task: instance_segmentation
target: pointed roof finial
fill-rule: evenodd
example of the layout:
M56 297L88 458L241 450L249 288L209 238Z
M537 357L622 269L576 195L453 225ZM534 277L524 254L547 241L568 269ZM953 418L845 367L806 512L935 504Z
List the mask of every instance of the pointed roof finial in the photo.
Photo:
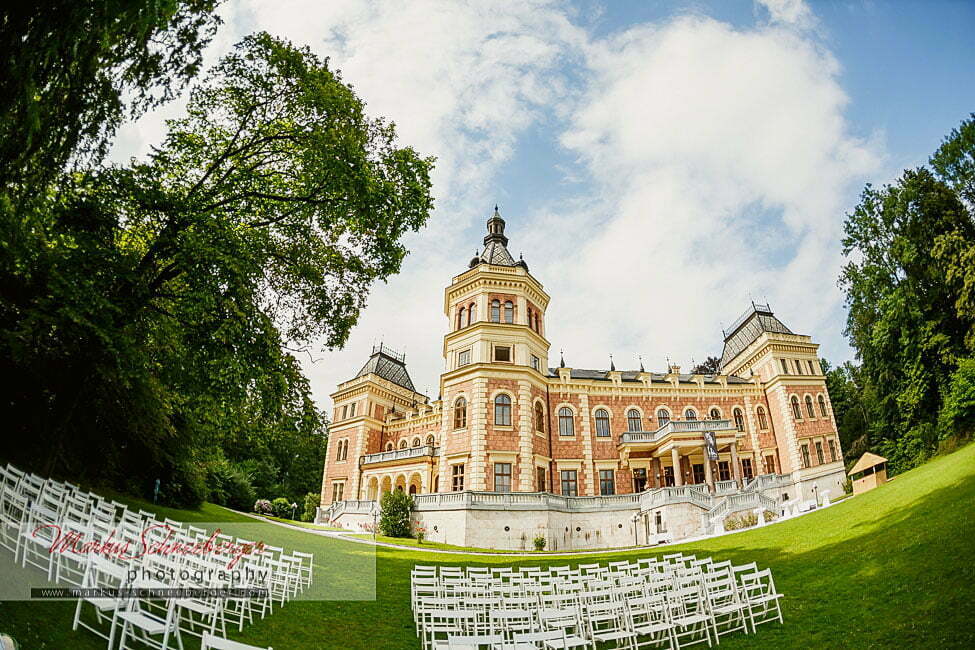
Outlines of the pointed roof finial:
M643 365L642 359L642 355L638 355L640 372L645 372L644 363Z
M610 366L610 371L614 371L616 370L615 365L613 360L613 356L614 355L610 354L610 359L611 363Z
M564 354L564 350L560 349L560 367L563 368L565 367Z
M499 208L497 202L494 207L494 212L497 213L499 212Z

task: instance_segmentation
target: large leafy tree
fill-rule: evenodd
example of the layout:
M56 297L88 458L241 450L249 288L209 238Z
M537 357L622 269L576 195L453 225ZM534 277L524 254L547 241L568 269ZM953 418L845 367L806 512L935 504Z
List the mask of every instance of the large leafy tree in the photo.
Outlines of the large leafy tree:
M942 433L937 428L939 413L953 373L960 360L972 354L974 312L970 296L974 279L970 274L975 228L965 194L969 187L974 138L970 122L948 140L933 160L934 172L926 168L906 171L896 182L879 190L868 186L845 224L844 250L850 259L839 280L846 292L848 308L847 333L861 361L863 371L872 392L869 428L871 441L891 457L894 470L911 466L931 450Z
M365 115L363 104L324 59L263 33L246 38L192 90L186 117L170 122L167 136L145 161L122 167L98 168L65 176L31 211L5 211L3 227L11 243L0 262L6 280L0 304L5 321L2 371L8 380L23 381L13 400L2 404L8 421L32 438L19 452L27 458L46 458L49 471L80 472L133 471L142 488L154 475L174 476L172 491L192 501L195 468L216 448L239 461L275 466L277 485L290 485L297 497L309 490L306 474L320 471L323 419L310 400L307 383L290 351L320 341L332 347L344 343L373 282L397 271L406 252L400 236L423 225L432 206L429 176L432 161L396 144L394 126Z
M112 135L124 119L134 117L168 99L198 73L204 49L220 22L214 11L219 0L41 0L30 2L7 2L0 9L0 184L5 191L30 197L38 186L53 178L69 160L96 162L104 155Z

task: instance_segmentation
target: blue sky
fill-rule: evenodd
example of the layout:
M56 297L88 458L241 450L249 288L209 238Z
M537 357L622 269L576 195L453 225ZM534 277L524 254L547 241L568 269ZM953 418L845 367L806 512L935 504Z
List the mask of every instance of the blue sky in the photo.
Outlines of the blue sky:
M506 220L513 254L521 253L553 298L546 319L554 366L563 347L569 366L604 368L612 352L618 367L636 367L639 354L650 369L663 369L666 357L685 364L721 352L721 328L733 321L751 300L769 300L784 323L822 344L821 355L838 362L852 356L843 334L845 311L836 278L841 266L842 221L866 182L886 183L907 166L923 164L944 136L975 108L975 2L803 2L799 0L564 3L535 0L520 2L322 2L235 0L223 6L225 24L207 56L213 62L244 34L259 28L311 47L340 68L373 113L395 120L402 141L439 158L434 178L437 207L426 230L407 239L411 254L400 275L374 288L358 326L343 351L314 350L302 360L323 406L336 383L352 376L378 340L404 350L416 386L436 397L446 319L442 312L443 289L466 265L483 235L484 222L497 201ZM122 129L113 155L120 160L142 153L163 134L162 120L183 109L179 101Z

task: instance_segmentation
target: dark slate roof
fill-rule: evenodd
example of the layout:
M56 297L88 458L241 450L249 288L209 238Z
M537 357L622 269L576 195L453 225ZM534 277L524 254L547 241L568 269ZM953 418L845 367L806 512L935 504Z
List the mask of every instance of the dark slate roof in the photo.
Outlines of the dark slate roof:
M610 381L609 370L571 368L570 373L570 379L605 381ZM634 370L619 371L623 382L638 382L640 371ZM650 372L651 382L663 383L667 381L665 373L656 373ZM728 383L736 384L751 383L749 380L734 376L727 376ZM679 383L692 383L695 375L689 374L679 374ZM718 378L714 375L704 375L704 383L718 383ZM558 368L549 368L548 376L554 378L558 377Z
M722 369L742 351L750 345L763 333L768 332L773 333L794 334L791 330L775 317L769 305L752 303L751 307L734 323L731 329L725 332L724 345L721 361Z
M496 205L494 213L487 223L488 234L483 239L484 247L482 252L471 260L470 267L472 268L482 263L504 266L522 266L527 267L523 260L516 261L507 249L508 239L504 234L505 222L500 215Z
M405 367L405 356L397 353L381 345L374 347L370 358L357 374L356 378L369 374L375 374L391 382L411 391L416 392L412 381Z

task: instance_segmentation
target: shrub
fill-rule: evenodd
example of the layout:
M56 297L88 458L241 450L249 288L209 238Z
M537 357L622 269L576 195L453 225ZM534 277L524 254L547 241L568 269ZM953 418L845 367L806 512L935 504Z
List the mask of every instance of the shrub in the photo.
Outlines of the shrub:
M197 508L206 499L207 493L205 474L203 468L198 464L189 459L178 461L171 469L168 480L162 479L160 486L159 500L162 504L184 508Z
M240 510L246 510L254 501L256 495L249 478L243 471L223 459L208 463L206 467L208 495L208 501Z
M536 551L544 551L547 541L544 535L540 534L533 539L533 544Z
M940 436L942 439L971 432L975 426L975 359L964 359L959 362L958 367L951 377L950 384L939 417Z
M285 497L280 497L275 499L271 502L271 506L276 517L281 518L291 518L292 508L291 503Z
M315 518L317 509L320 504L320 493L310 492L304 496L304 511L300 519L305 522L313 522Z
M724 528L726 531L743 529L757 525L758 521L757 515L753 512L746 512L728 516L724 521Z
M407 538L411 536L411 513L413 505L413 498L401 490L394 490L383 495L380 503L381 507L379 526L381 534L391 537Z
M273 515L274 511L272 505L270 501L266 499L260 499L255 502L254 507L254 512L258 514L265 515Z

